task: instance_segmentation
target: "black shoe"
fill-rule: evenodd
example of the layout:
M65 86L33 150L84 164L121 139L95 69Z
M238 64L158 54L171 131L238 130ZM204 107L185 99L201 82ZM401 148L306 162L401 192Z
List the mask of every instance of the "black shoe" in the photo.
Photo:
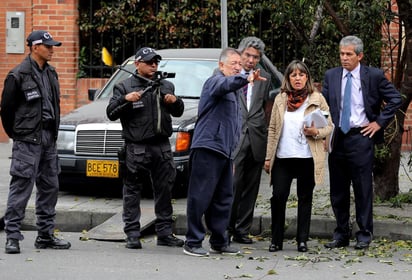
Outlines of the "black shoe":
M306 242L299 242L297 248L298 251L301 252L307 252L308 250L308 248Z
M53 235L48 235L50 236L37 236L37 237L34 244L36 249L44 249L48 248L57 249L68 249L71 247L71 243L67 241L58 238Z
M3 231L5 226L4 217L4 216L0 218L0 231Z
M236 243L247 244L252 244L253 242L253 240L252 239L247 236L249 235L234 235L233 237L233 241L238 242Z
M354 248L357 250L367 249L369 246L369 242L359 241L358 240Z
M157 245L160 246L181 247L184 245L184 241L178 238L175 235L171 234L170 235L159 237L158 237L157 241Z
M269 247L269 252L276 252L282 250L282 246L274 244L271 244Z
M330 249L336 248L340 248L345 247L349 245L349 240L333 240L332 242L324 244L324 247Z
M18 254L20 253L19 240L10 238L8 239L7 239L5 247L5 253L8 254Z
M131 249L142 249L142 245L139 238L137 237L130 237L126 238L126 248Z

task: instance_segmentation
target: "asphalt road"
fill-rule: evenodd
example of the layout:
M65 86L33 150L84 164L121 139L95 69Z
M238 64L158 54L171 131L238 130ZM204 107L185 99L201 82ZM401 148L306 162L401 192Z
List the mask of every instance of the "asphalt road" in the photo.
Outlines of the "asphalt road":
M72 248L68 250L38 250L33 247L35 232L24 232L26 239L21 242L22 248L22 253L17 255L0 254L0 262L1 278L11 280L18 279L37 280L52 279L61 280L86 279L90 280L111 279L196 279L200 280L207 279L297 279L301 280L310 279L366 279L383 280L392 279L403 280L410 279L412 268L412 259L411 242L374 244L368 251L355 251L353 247L346 250L327 250L316 240L308 242L311 249L307 254L296 252L296 245L292 242L286 243L283 251L275 253L268 253L268 241L259 241L248 247L242 247L240 256L232 256L212 255L202 258L184 255L181 248L173 248L157 246L154 236L143 238L143 250L131 250L124 247L125 242L109 242L90 240L80 241L81 233L64 232L59 235L72 243ZM4 233L1 233L0 240L4 240Z
M5 232L0 233L0 279L34 279L91 279L154 279L284 279L312 279L395 279L399 280L410 279L412 270L412 249L410 215L412 208L395 209L382 205L375 205L376 232L383 236L403 237L402 240L392 242L378 235L368 251L355 251L352 245L342 250L328 250L323 247L323 243L330 240L315 238L308 242L309 252L304 254L297 252L293 238L295 231L293 227L296 210L293 206L287 209L290 222L287 232L291 239L285 240L283 252L268 253L269 239L256 236L255 243L247 247L241 247L241 255L234 257L215 255L205 258L198 258L184 255L181 248L157 247L155 237L149 234L143 238L143 250L129 250L124 247L124 242L113 242L88 239L88 232L83 230L98 225L121 210L121 198L101 198L93 196L81 196L63 192L59 196L57 220L62 237L72 243L71 250L36 250L33 245L36 234L30 228L34 223L32 197L26 213L28 217L24 232L25 238L21 243L22 254L8 255L4 253ZM323 236L330 238L334 223L331 214L327 184L316 188L312 226L312 236ZM267 199L271 196L267 178L263 176L261 190L256 211L256 231L261 232L267 228L269 223ZM5 207L9 179L8 170L11 145L0 144L0 181L0 208ZM176 232L182 235L185 231L185 199L175 201L174 206L177 218ZM403 176L402 190L407 191L410 187L410 181ZM144 201L145 206L152 207L153 201ZM67 225L77 230L67 230ZM203 245L208 248L207 239Z

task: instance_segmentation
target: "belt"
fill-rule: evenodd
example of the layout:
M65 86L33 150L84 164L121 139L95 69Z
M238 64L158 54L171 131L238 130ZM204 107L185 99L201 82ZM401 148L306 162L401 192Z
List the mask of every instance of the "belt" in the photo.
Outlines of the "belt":
M360 134L360 133L363 128L364 127L356 127L352 128L345 134L341 131L341 133L345 135L348 136L359 134Z

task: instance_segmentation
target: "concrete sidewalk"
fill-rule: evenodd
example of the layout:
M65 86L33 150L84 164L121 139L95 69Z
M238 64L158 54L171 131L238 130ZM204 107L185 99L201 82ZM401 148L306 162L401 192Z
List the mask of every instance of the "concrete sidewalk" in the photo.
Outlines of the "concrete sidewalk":
M96 227L113 216L122 211L122 203L121 198L106 198L75 195L67 192L60 192L57 207L56 227L61 231L80 232ZM375 238L383 237L394 239L405 239L412 240L412 204L403 204L403 208L391 208L389 203L374 204L374 224ZM327 175L324 185L316 186L314 194L313 211L311 225L311 237L331 238L335 225L334 217L330 206L328 180ZM269 233L270 228L270 205L271 189L269 185L269 176L263 172L259 196L257 202L252 233L256 235ZM4 171L0 173L0 212L4 213L8 192L8 187L10 179L9 172L12 143L0 143L0 168ZM290 200L288 204L287 215L287 228L285 236L293 238L296 233L296 217L297 211L295 198L296 194L295 183L293 183ZM174 204L174 210L176 218L175 229L177 234L186 234L186 199L175 199ZM23 226L27 231L35 228L34 193L26 210L26 217ZM401 166L399 178L401 192L408 192L412 187L411 181L412 173L407 171ZM153 211L153 201L145 198L142 202L143 212ZM352 214L354 221L354 210Z

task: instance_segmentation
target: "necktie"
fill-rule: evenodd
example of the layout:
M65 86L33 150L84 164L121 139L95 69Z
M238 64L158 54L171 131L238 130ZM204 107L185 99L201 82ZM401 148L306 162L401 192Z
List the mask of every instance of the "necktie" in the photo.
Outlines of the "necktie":
M352 76L350 72L346 75L347 79L344 91L343 106L342 113L341 128L342 132L346 134L350 129L350 125L351 107L351 91L352 83L351 78Z

